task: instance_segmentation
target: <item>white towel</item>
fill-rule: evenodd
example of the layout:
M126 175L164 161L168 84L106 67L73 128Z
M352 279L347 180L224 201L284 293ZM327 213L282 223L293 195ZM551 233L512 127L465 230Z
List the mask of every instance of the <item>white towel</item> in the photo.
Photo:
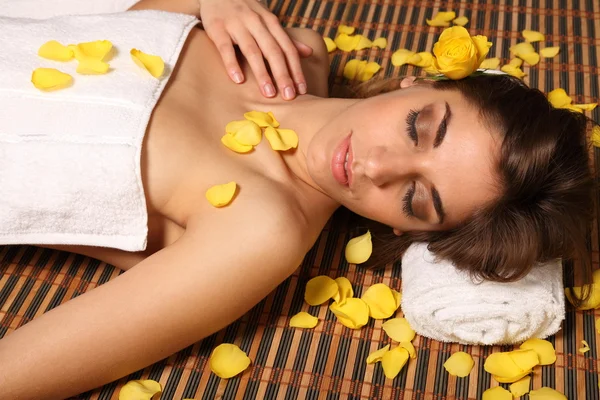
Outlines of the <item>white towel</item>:
M62 15L74 15L95 14L121 12L126 10L140 0L0 0L0 16L19 18L46 19Z
M96 16L65 16L43 20L0 18L1 33L0 38L0 168L0 244L56 244L102 246L134 251L145 250L147 233L147 212L141 176L140 162L142 142L150 116L168 80L190 31L198 21L193 16L155 11L135 11ZM37 50L45 41L56 40L64 44L77 43L104 39L111 40L116 51L110 62L111 71L104 75L81 75L76 73L77 61L57 62L38 57ZM56 68L71 75L75 81L71 87L53 92L41 92L30 83L32 71L39 67ZM133 62L129 53L132 48L161 56L167 65L162 79L156 79Z
M427 250L427 244L417 243L410 246L402 260L402 309L412 328L419 334L439 341L486 345L519 343L530 338L545 338L557 332L565 315L565 308L561 261L556 261L534 267L528 275L517 282L503 283L485 281L479 284L474 283L467 274L456 269L451 262L444 261L436 262L433 254Z

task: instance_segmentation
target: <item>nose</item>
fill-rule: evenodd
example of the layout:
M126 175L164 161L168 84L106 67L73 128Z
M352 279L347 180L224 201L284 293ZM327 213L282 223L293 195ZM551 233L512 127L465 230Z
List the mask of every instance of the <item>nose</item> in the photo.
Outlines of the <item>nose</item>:
M365 175L375 186L383 186L388 185L396 181L412 179L423 173L427 166L426 161L422 155L409 152L403 152L393 151L388 148L382 147L376 147L371 149L365 161L364 168Z

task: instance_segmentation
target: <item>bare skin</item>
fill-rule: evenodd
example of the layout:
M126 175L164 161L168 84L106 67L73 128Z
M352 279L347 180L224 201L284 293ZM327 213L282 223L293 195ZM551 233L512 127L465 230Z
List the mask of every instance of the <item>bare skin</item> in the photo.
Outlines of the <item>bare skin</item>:
M387 223L398 234L410 229L435 230L450 227L478 206L495 197L492 156L498 144L477 119L477 115L457 92L438 93L422 87L361 102L354 99L327 99L328 57L320 34L305 30L287 30L291 36L313 48L313 56L301 60L310 93L290 103L278 97L266 98L256 89L257 83L247 63L240 63L247 81L241 86L233 83L224 68L218 50L202 30L193 30L148 126L142 159L142 174L149 216L148 248L143 252L129 253L113 249L76 246L52 246L100 259L127 271L119 277L44 314L0 340L0 399L43 399L64 398L100 386L160 360L228 325L255 305L295 270L333 212L341 203L362 215ZM301 138L298 150L281 154L272 150L264 140L252 153L241 155L226 149L220 142L224 126L250 110L273 111L283 127L295 129ZM350 132L355 157L349 164L354 183L347 185L335 181L330 171L332 154ZM240 188L230 207L215 209L204 199L207 187L235 180ZM144 0L135 7L195 13L195 3L187 1ZM451 104L452 116L443 145L433 147L435 133L446 109L444 104ZM406 117L412 107L424 110L416 120L419 137L419 146L406 135ZM435 185L444 203L445 222L438 221L429 191ZM401 202L407 190L417 185L412 207L416 215L403 215Z

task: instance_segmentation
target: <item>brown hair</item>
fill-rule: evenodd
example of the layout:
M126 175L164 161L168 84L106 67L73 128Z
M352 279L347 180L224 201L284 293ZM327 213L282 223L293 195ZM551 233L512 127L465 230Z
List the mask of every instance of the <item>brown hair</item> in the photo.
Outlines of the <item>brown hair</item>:
M543 93L524 84L520 80L507 75L484 74L460 80L442 80L429 83L437 90L453 90L459 92L480 111L482 122L501 135L502 145L497 169L503 193L496 201L478 210L468 219L454 229L440 232L406 232L401 236L395 236L389 227L368 223L373 235L374 252L368 266L380 267L399 260L405 250L414 242L428 242L428 248L438 257L450 260L460 269L470 272L474 278L505 282L517 280L527 274L536 262L544 262L558 258L578 258L586 281L590 281L592 268L586 243L587 234L593 211L592 197L594 182L590 167L586 137L588 119L582 114L552 107ZM400 78L365 84L358 87L354 97L368 97L400 88Z

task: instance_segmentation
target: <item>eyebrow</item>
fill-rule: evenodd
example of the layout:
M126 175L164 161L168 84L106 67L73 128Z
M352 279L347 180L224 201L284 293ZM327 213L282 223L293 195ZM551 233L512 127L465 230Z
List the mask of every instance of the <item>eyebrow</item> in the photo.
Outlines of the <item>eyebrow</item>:
M445 113L441 121L436 134L434 141L433 147L436 148L440 146L444 139L446 134L448 125L450 121L452 115L449 104L445 101Z
M442 202L439 193L436 189L435 187L431 187L431 192L433 204L439 220L439 224L443 224L445 216L445 214Z

